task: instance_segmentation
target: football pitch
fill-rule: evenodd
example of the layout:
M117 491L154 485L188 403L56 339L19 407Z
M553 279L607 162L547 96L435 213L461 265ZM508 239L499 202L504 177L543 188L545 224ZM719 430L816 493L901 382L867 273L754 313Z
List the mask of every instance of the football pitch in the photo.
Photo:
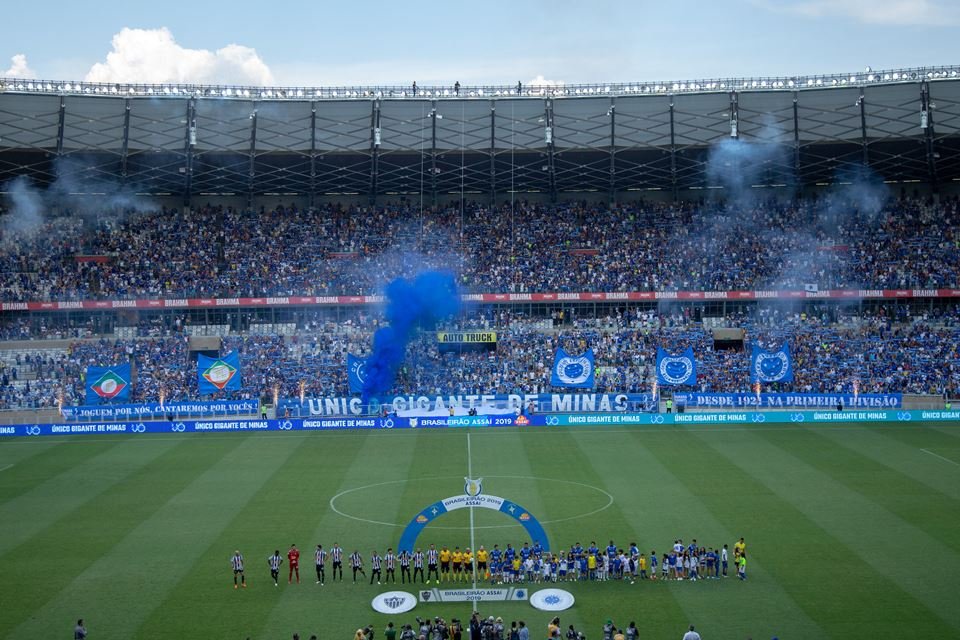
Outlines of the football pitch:
M706 639L960 637L960 424L872 425L849 423L818 426L768 425L609 428L463 429L308 433L93 436L9 439L0 443L0 639L66 638L81 616L94 640L163 638L282 639L291 637L350 638L354 630L372 622L380 640L387 621L414 623L414 616L469 619L471 604L429 603L393 617L373 612L372 597L395 587L353 583L346 568L343 582L315 584L313 549L339 542L346 552L396 549L403 527L429 503L464 492L464 476L483 478L483 492L516 501L542 522L554 551L594 541L603 549L611 539L623 548L635 540L642 551L662 553L678 538L714 548L746 538L749 578L672 582L567 583L577 604L560 614L563 630L572 623L591 640L601 640L601 626L609 617L620 627L636 621L642 639L678 639L692 622ZM476 546L528 542L523 526L502 514L474 509ZM416 544L470 546L469 511L462 508L428 524ZM526 621L533 638L543 638L550 614L524 603L478 604L481 614ZM301 584L287 585L285 565L279 588L270 580L267 558L277 548L284 557L292 542L301 549ZM234 591L230 559L236 548L245 556L248 587Z

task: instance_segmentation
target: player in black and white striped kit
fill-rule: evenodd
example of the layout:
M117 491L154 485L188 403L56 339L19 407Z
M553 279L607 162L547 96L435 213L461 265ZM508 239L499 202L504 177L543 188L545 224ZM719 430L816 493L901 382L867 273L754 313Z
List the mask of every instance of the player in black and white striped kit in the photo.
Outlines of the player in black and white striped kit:
M356 583L357 574L358 572L366 577L365 570L364 572L362 557L356 549L350 556L350 561L353 574L353 582Z
M423 570L424 560L424 553L418 548L413 556L413 576L411 582L415 582L418 574L419 573L422 583L424 580L424 574Z
M275 587L278 586L278 579L280 567L282 564L283 560L279 550L275 550L275 553L268 558L268 565L270 566L271 574L275 584Z
M343 552L341 547L335 541L330 553L332 560L332 581L336 581L338 573L342 583L343 580L342 570Z
M316 564L317 582L315 582L323 587L325 576L324 570L327 553L319 543L318 543L315 555Z
M401 570L401 580L403 584L409 581L412 583L412 579L410 571L411 557L410 552L404 550L399 553L399 558Z
M396 558L393 553L392 548L389 548L384 558L386 569L386 578L385 582L396 582L395 577L395 572Z
M438 558L439 554L434 545L431 544L427 552L427 561L428 567L426 577L426 584L429 584L431 575L434 575L439 585Z
M246 588L244 569L244 562L243 557L239 550L235 550L235 553L231 559L231 564L233 569L234 579L234 588L238 589L237 576L239 575L243 588Z
M373 549L371 557L371 570L370 583L372 586L375 576L378 584L380 586L382 577L381 569L382 559L375 549L374 551Z

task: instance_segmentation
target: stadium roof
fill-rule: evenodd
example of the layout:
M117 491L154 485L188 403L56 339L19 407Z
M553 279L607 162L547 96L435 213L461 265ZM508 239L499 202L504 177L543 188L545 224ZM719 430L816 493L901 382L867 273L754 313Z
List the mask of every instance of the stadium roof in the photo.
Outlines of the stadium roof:
M111 84L13 79L0 80L0 184L23 174L42 185L70 177L76 190L103 190L119 184L140 192L198 196L210 194L298 194L312 197L327 194L424 194L428 198L451 194L547 193L709 189L717 186L706 167L710 147L731 138L755 143L773 151L750 155L739 168L757 186L807 185L833 182L852 168L868 167L890 182L939 184L960 179L960 67L931 68L794 77L542 86L454 87L407 87L261 87Z

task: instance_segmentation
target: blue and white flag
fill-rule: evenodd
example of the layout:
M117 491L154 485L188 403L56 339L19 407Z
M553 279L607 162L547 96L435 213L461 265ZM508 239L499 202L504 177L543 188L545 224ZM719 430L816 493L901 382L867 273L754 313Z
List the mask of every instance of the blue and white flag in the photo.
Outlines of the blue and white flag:
M351 393L362 393L364 390L364 384L366 376L366 363L365 359L360 358L352 354L348 354L347 359L347 371L349 387Z
M697 380L696 363L692 347L687 348L683 353L675 356L671 355L659 346L657 352L657 379L659 384L666 385L695 385Z
M240 391L242 386L239 356L238 352L232 352L221 358L211 358L198 353L197 360L198 388L201 395L213 394L219 391Z
M772 352L765 351L755 344L752 349L751 368L751 382L770 383L793 381L792 361L788 344L784 343L780 350Z
M570 356L562 348L558 348L556 355L551 377L551 385L555 387L590 388L594 387L594 355L592 349L588 349L584 354L577 356Z
M88 367L86 371L85 384L86 405L95 405L105 401L115 400L122 401L128 401L130 397L131 383L131 367L129 363L110 367Z

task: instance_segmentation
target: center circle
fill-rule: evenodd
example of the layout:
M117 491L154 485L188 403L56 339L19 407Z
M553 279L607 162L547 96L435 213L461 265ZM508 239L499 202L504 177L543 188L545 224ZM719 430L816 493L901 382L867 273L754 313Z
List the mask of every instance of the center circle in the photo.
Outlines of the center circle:
M389 522L358 516L338 506L337 502L346 497L370 490L416 482L459 480L462 482L462 476L448 476L423 479L401 479L370 484L344 490L330 498L329 503L331 510L343 517L361 522L391 527L405 527L409 522ZM563 484L582 488L601 495L605 499L603 504L597 508L582 513L556 518L539 520L542 525L563 522L592 516L609 508L614 502L614 496L605 490L590 484L563 479L546 478L531 476L503 475L484 476L484 480L497 480L502 479ZM512 521L506 524L494 525L477 525L474 530L510 528L523 526L516 522ZM429 528L441 530L470 530L469 526L445 526L431 523ZM418 505L411 512L411 517L430 503ZM438 495L432 501L441 500L456 494ZM498 495L500 491L493 491L490 495ZM512 501L514 497L504 496ZM517 500L522 504L526 500Z

